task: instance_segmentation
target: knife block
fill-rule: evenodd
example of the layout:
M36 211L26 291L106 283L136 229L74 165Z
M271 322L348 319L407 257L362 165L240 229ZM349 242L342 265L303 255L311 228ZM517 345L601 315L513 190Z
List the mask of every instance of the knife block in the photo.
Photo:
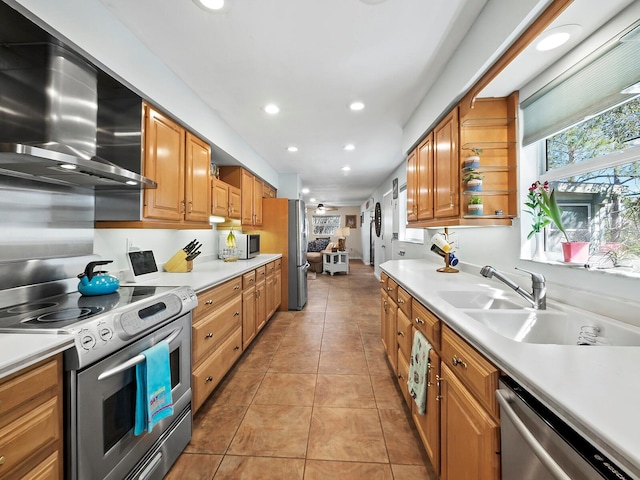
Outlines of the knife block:
M193 261L186 261L187 253L181 249L173 255L164 265L164 269L166 272L177 273L184 273L192 271L193 265Z

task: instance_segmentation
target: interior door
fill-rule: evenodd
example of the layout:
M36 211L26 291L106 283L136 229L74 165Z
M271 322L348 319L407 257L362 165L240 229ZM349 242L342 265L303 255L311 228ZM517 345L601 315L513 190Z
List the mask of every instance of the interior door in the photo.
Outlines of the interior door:
M393 218L392 192L388 192L383 198L382 209L382 230L381 237L382 243L381 247L382 253L380 263L393 259L392 258Z

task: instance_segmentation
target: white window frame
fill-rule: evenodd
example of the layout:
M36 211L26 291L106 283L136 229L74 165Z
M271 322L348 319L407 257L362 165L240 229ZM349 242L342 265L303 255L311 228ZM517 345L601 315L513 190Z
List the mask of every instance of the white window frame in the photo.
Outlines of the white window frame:
M424 229L420 228L407 228L407 213L406 209L407 205L407 185L405 184L400 187L398 198L398 212L399 218L398 227L398 240L409 243L424 244Z

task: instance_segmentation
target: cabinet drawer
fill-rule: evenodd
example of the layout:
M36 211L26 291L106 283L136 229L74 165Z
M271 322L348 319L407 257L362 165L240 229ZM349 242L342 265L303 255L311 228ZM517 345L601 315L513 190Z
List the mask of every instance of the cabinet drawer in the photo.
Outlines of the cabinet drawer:
M275 260L274 262L270 262L267 264L266 265L266 275L269 276L274 274L275 272Z
M256 268L255 272L256 274L256 283L261 283L259 282L265 281L266 275L266 268L263 264L263 266Z
M402 311L399 311L397 317L397 341L401 356L407 359L410 357L411 353L413 339L411 319L405 315Z
M235 295L240 295L242 287L242 277L239 276L229 281L198 294L198 306L194 309L193 314L194 321L197 321L210 313L214 309L225 303L227 299Z
M28 413L18 418L0 429L0 454L4 459L4 463L1 467L3 472L8 472L27 460L37 451L55 443L59 440L60 434L58 427L60 421L59 414L61 408L59 404L60 399L56 396L37 406Z
M388 277L387 283L386 290L390 298L394 303L397 302L398 296L397 298L398 292L398 285L393 279L389 278Z
M409 363L404 357L400 349L398 351L398 374L397 374L399 386L407 405L411 408L412 399L409 395L407 382L409 373Z
M194 412L198 409L211 393L242 353L242 328L237 328L212 355L202 362L202 364L195 369L192 376L193 400Z
M397 304L400 309L406 316L410 318L412 313L412 307L411 303L412 299L411 295L405 290L401 287L397 286Z
M243 288L244 289L250 288L251 287L255 285L256 279L256 274L254 269L253 271L245 273L242 278Z
M21 477L24 480L55 480L63 478L60 476L61 468L61 452L56 451L41 462L34 468Z
M192 327L192 341L193 363L195 365L199 358L213 349L218 347L228 337L229 333L242 324L242 295L236 298L228 301L228 304L223 307L218 309Z
M380 279L381 288L386 292L386 290L388 279L389 278L387 274L381 272Z
M484 407L497 418L498 410L495 392L498 387L498 379L499 373L497 368L487 360L463 339L445 325L442 330L442 359Z
M441 321L425 307L415 299L412 300L412 310L413 326L421 331L431 345L438 350L440 350L441 342L440 337Z
M25 402L56 386L58 382L58 376L59 362L55 359L31 368L25 373L21 372L16 376L0 384L0 418L2 418L6 413Z

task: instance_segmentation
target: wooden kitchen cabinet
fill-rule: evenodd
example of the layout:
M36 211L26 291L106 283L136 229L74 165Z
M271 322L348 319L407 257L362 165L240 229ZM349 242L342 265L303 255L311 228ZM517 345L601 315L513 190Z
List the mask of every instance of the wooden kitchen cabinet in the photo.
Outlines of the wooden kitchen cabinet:
M407 222L414 222L428 220L432 219L434 215L433 200L434 187L433 182L433 133L429 133L409 155L407 161Z
M458 110L457 106L436 126L433 132L433 200L434 218L453 217L459 215L460 182L459 178L460 165L458 147L459 149Z
M471 102L465 100L451 110L447 115L407 156L407 220L410 226L415 228L424 227L511 225L511 219L517 215L518 206L517 185L516 130L517 92L507 97L498 98L476 99L471 108ZM480 166L476 170L484 175L481 192L470 191L462 180L465 173L464 159L471 154L473 149L481 149ZM468 210L469 198L474 195L483 199L483 215L471 215Z
M240 207L241 201L240 189L232 186L216 178L212 178L211 195L211 215L223 217L226 219L240 219L241 213Z
M195 413L227 372L243 351L243 298L242 293L243 277L239 276L198 294L198 306L193 310L192 343L192 356L193 372L192 376L193 396L193 409Z
M424 415L419 414L417 405L413 401L411 406L412 416L418 432L435 472L439 475L440 469L440 440L441 418L440 375L440 357L435 348L431 348L429 355L429 365L427 395L426 410Z
M63 437L62 356L58 355L50 359L46 360L6 378L0 381L0 460L0 479L63 479Z
M441 480L455 480L471 478L477 478L485 480L500 480L499 425L485 410L447 365L443 362L441 367L442 371L441 389L442 393L441 432Z
M267 310L266 279L266 266L262 266L256 269L256 322L255 320L256 328L256 332L258 332L265 326L267 319Z
M254 269L253 271L243 274L243 292L242 296L243 314L243 349L246 349L256 336L256 273Z
M386 293L382 298L382 316L381 320L383 332L382 331L383 336L382 340L386 351L387 357L394 373L397 374L397 356L398 352L397 333L397 316L398 308L396 304L392 299L393 298L391 294Z
M150 219L192 223L208 223L210 213L210 160L211 150L208 144L186 130L180 124L145 103L144 162L144 175L155 180L158 185L157 189L145 189L143 215L145 219Z
M234 166L220 166L220 179L225 182L235 187L240 189L241 200L240 205L241 217L241 225L250 227L262 226L262 202L264 190L264 185L263 181L242 167Z

